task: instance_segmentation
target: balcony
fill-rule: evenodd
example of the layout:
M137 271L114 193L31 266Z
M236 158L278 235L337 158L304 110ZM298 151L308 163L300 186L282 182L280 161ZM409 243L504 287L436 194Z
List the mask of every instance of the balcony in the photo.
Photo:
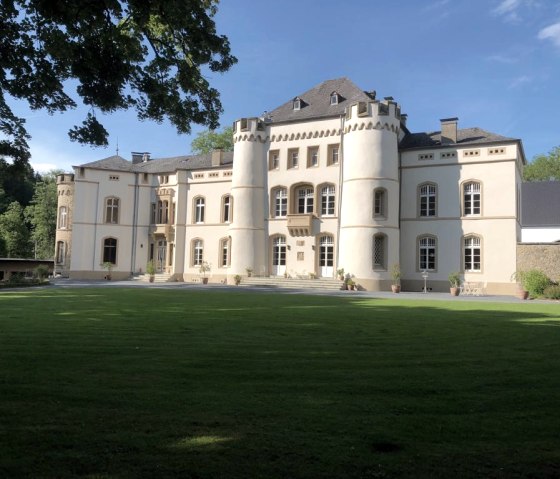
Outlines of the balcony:
M313 222L314 214L288 214L287 217L287 224L289 232L291 236L311 236L313 229Z
M151 224L150 227L150 234L153 236L163 236L169 241L173 241L174 237L174 226L169 224Z

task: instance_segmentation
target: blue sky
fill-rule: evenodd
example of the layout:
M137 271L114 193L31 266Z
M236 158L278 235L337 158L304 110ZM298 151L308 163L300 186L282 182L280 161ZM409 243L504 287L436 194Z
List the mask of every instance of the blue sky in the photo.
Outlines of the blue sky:
M404 0L397 2L366 0L268 0L222 0L216 20L219 32L229 37L233 53L240 60L228 73L209 75L212 85L220 91L224 110L222 125L228 125L237 118L257 115L274 108L325 80L346 76L364 90L377 90L378 97L393 96L408 116L408 127L413 132L439 130L439 118L458 116L460 128L477 126L502 135L522 139L528 161L560 144L560 2L551 0ZM118 140L120 155L130 159L130 151L150 151L155 158L190 153L190 145L195 133L204 129L194 125L192 136L179 136L171 125L137 121L134 112L121 112L101 118L110 133L111 146L105 149L80 146L68 141L67 130L86 116L85 108L52 117L43 112L27 113L23 105L18 104L15 111L26 116L31 135L32 164L39 172L57 168L68 170L72 166L115 154Z

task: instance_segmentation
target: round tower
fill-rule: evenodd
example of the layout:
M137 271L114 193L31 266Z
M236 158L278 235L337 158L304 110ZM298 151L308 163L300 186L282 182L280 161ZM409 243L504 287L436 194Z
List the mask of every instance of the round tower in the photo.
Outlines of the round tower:
M57 216L54 257L54 268L55 274L60 274L65 277L69 276L71 264L72 238L72 224L74 205L74 175L66 173L57 176Z
M233 199L233 220L229 228L229 232L231 239L231 265L229 271L229 276L246 274L247 267L252 269L255 274L267 274L267 260L265 226L267 176L266 157L268 139L265 124L257 118L244 118L235 122L233 127L234 137L234 156L231 192Z
M355 276L355 281L369 290L389 290L391 283L391 267L399 261L400 236L399 231L399 168L398 137L400 125L400 110L397 104L390 100L379 101L360 102L350 106L347 112L344 127L342 189L340 220L339 265L347 272Z

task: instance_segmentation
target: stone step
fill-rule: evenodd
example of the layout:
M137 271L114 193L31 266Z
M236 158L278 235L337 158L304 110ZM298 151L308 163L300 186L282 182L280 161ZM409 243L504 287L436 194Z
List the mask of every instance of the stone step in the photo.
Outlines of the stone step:
M280 288L305 289L341 290L342 281L336 279L324 278L311 279L305 278L293 278L271 277L248 277L244 276L241 281L241 285L252 286L263 286Z
M158 273L154 275L154 283L161 283L170 282L172 277L172 275L168 273ZM141 274L137 275L134 275L132 279L133 281L148 282L149 282L149 275L147 274Z

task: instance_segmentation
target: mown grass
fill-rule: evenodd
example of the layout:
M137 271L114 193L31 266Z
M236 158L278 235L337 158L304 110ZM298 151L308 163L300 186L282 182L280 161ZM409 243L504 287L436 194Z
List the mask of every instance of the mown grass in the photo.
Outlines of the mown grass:
M151 289L83 288L0 293L0 477L89 478L177 477L188 478L347 478L440 477L552 478L560 476L560 307L553 305L382 300L237 292Z

